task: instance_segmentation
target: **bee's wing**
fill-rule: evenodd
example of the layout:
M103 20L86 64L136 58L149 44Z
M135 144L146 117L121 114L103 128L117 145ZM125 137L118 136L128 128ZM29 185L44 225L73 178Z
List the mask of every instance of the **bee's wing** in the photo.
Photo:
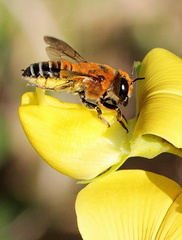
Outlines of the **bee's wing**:
M64 76L63 78L66 77L72 79L74 78L72 77L81 78L85 79L85 78L89 79L93 82L96 80L98 80L97 76L94 76L87 74L75 71L64 70L64 69L60 71L60 75L61 77Z
M76 51L65 42L61 40L52 37L46 36L45 35L44 40L49 46L46 49L47 54L50 59L53 60L65 60L65 57L71 58L73 60L77 62L87 62L84 58L79 55Z

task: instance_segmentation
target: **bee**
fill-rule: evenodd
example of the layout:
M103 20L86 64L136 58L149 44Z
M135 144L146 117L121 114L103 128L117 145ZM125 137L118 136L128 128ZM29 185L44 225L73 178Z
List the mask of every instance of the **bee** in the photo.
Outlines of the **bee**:
M115 110L117 114L116 117L124 129L128 132L128 130L125 124L127 122L121 110L121 105L126 106L133 90L133 82L139 79L132 80L130 76L125 72L121 70L116 70L107 65L90 62L88 62L70 46L66 42L49 36L45 36L44 41L49 46L45 48L48 56L51 60L32 64L24 70L22 75L24 79L28 81L28 85L44 89L51 90L58 92L65 91L78 94L82 102L87 108L96 110L98 116L102 121L105 124L109 127L111 126L102 115L101 106L111 110ZM71 60L67 62L66 57Z

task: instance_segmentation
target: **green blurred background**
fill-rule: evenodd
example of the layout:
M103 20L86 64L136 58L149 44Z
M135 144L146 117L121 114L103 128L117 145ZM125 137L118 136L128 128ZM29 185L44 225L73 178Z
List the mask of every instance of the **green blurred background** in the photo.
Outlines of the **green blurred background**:
M44 35L54 36L67 42L72 46L85 58L89 61L107 64L117 69L119 68L130 73L134 60L141 60L152 48L159 47L165 48L181 56L182 52L181 42L182 34L182 0L147 0L140 0L136 1L130 0L47 0L0 0L0 240L34 240L81 239L77 229L74 207L75 198L81 186L76 185L76 181L57 172L46 164L37 154L27 140L20 124L17 113L22 93L34 89L26 88L26 84L21 77L21 69L26 68L30 63L48 60L45 51ZM134 116L135 101L133 96L128 108L124 109L127 118ZM67 94L61 94L61 99L67 101L77 101L78 99ZM165 164L167 173L170 166ZM157 167L154 163L153 167L155 172ZM126 168L132 167L126 164Z

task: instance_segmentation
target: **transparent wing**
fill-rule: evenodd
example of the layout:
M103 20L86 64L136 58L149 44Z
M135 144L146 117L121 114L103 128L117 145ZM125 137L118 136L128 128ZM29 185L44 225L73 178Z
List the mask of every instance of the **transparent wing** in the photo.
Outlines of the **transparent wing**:
M97 81L98 83L98 79L99 80L97 76L94 76L87 74L79 72L66 70L64 70L64 69L60 71L60 76L64 78L64 77L68 78L73 79L73 77L83 79L87 79L87 81L90 80L92 82Z
M46 36L45 35L44 40L49 46L46 49L47 54L50 59L53 60L66 60L67 57L72 59L73 60L77 62L87 62L84 58L79 55L74 49L65 42L61 40L52 37Z

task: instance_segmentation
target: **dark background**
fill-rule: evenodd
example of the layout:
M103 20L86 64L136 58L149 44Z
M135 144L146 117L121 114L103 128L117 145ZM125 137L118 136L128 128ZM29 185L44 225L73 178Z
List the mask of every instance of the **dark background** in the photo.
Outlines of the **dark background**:
M78 234L74 206L76 195L82 186L76 185L76 181L57 172L46 164L37 154L27 140L19 122L17 111L20 104L21 95L27 91L32 91L21 78L21 69L26 68L30 63L48 60L45 51L44 35L54 36L67 42L89 61L107 64L117 69L119 68L130 73L134 60L141 60L152 48L159 47L165 48L180 56L182 55L181 39L182 35L182 1L178 0L147 0L134 1L130 0L76 0L14 0L10 1L0 0L0 239L7 240L33 240L82 239ZM171 155L162 155L156 160L131 159L124 164L124 168L143 168L169 176L177 181L181 182L180 160ZM134 95L124 114L129 118L134 117L135 99ZM77 98L64 93L60 95L63 101L77 102Z

